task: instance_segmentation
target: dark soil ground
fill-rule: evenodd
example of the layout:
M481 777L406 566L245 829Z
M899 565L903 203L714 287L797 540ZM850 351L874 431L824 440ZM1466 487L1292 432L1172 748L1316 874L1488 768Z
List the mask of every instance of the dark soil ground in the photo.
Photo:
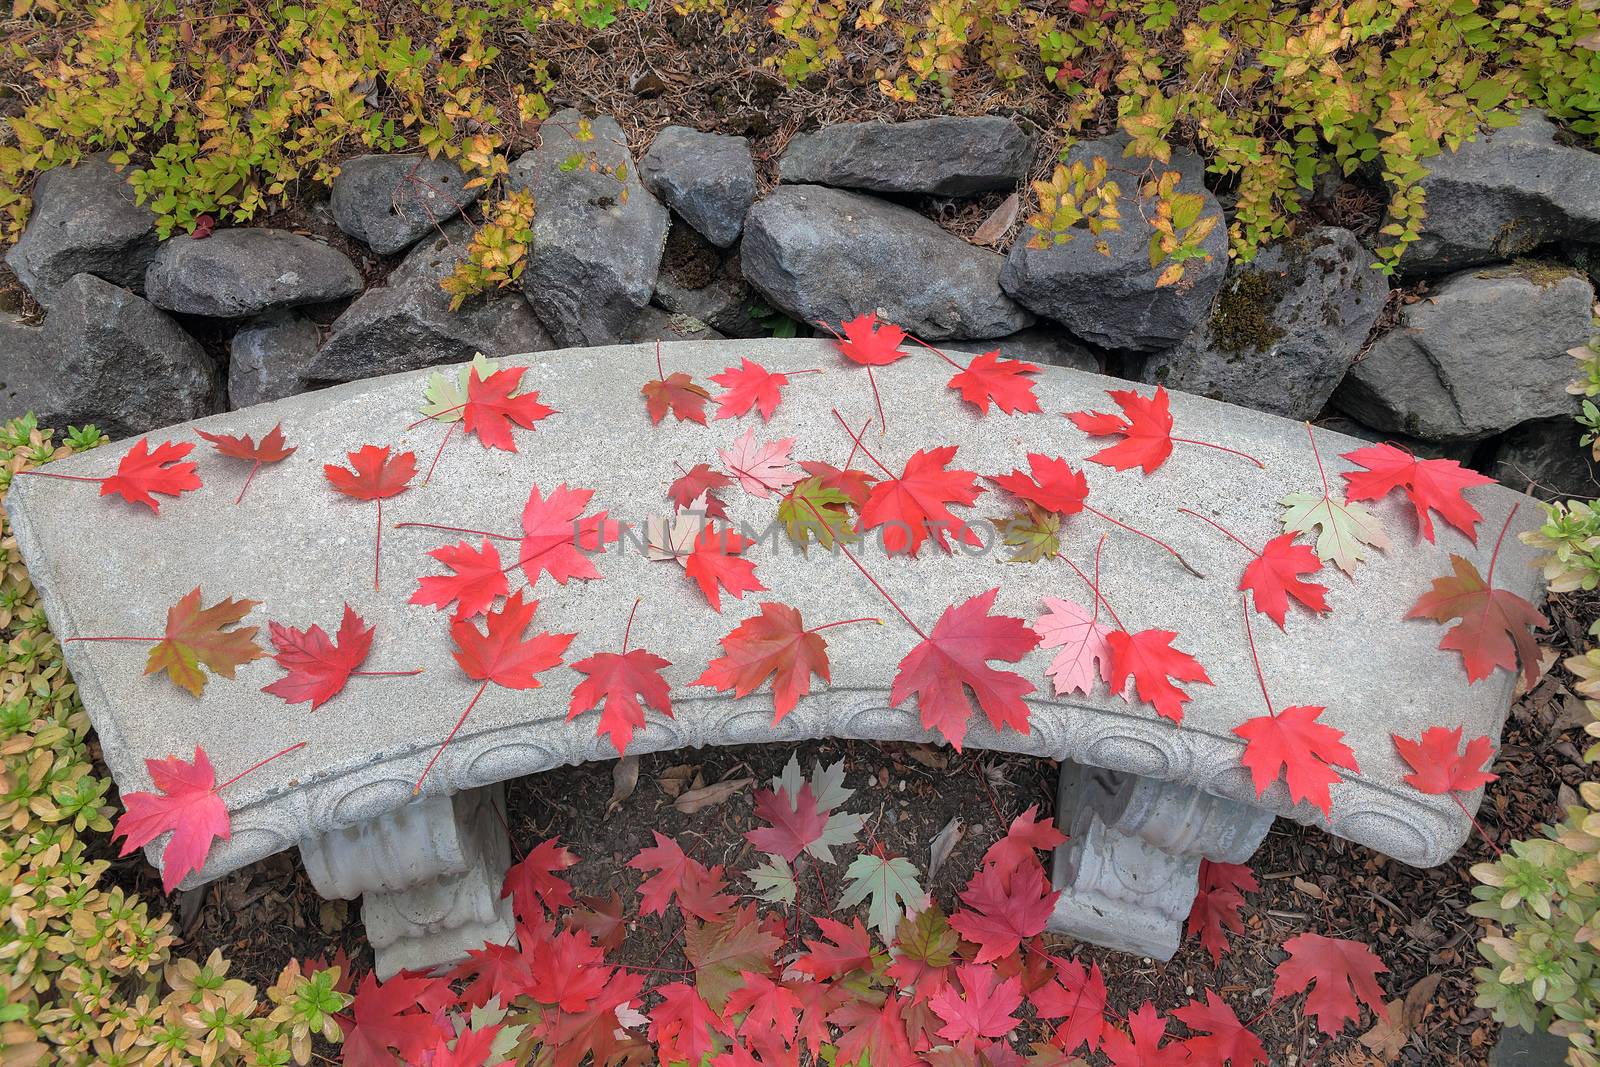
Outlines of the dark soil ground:
M1245 909L1246 928L1217 967L1192 938L1165 965L1055 938L1055 950L1098 962L1107 976L1113 1010L1124 1014L1148 999L1166 1011L1208 987L1224 995L1260 1035L1274 1064L1477 1066L1485 1063L1499 1028L1471 1002L1479 921L1465 914L1472 897L1471 865L1493 858L1496 845L1474 837L1449 864L1430 870L1413 869L1360 846L1280 820L1251 864L1262 886ZM675 838L700 861L741 872L760 859L742 835L759 824L752 811L752 785L691 815L674 808L683 789L743 777L764 785L795 754L803 765L843 760L854 795L846 809L867 813L871 838L926 870L931 842L954 815L965 819L965 835L927 888L949 910L988 845L1030 804L1054 811L1056 767L1048 760L905 745L827 742L682 751L642 757L635 790L614 804L613 763L566 768L509 782L507 821L517 857L539 841L556 835L582 859L568 874L581 895L621 894L632 922L618 961L673 972L685 967L676 916L638 918L634 889L642 876L624 866L659 831ZM265 987L286 961L347 952L360 972L371 966L357 906L320 900L291 852L171 900L182 937L175 951L196 959L219 947L232 961L231 974ZM1383 987L1393 1001L1417 987L1415 1024L1398 1058L1385 1061L1362 1044L1360 1036L1376 1019L1329 1042L1299 1013L1298 1000L1270 1006L1271 973L1286 939L1304 931L1367 941L1390 968ZM1583 711L1558 665L1512 711L1479 820L1497 843L1535 835L1540 824L1556 818L1588 771L1581 760ZM1545 642L1558 655L1582 647L1584 628L1600 611L1600 595L1557 597L1549 606L1557 625ZM838 852L838 863L800 871L799 915L830 913L852 848ZM115 861L108 837L97 835L114 881L150 900L161 900L160 881L139 855ZM748 884L734 876L734 889L748 892Z

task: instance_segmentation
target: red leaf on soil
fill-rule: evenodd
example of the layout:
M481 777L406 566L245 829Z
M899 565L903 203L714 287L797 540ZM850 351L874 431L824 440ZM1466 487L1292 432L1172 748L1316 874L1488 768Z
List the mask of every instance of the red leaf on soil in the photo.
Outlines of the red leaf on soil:
M735 903L735 898L721 893L723 883L721 866L708 868L684 854L676 842L653 830L655 845L641 850L627 865L633 869L653 873L639 885L641 914L663 914L675 894L681 910L705 921L715 921Z
M873 1067L916 1067L921 1061L911 1051L899 997L890 996L879 1007L862 998L851 998L827 1016L829 1022L841 1029L842 1033L837 1043L837 1062L855 1064L866 1062Z
M874 963L874 951L869 932L859 918L853 918L851 926L820 915L814 920L827 941L805 940L810 951L796 958L792 966L798 971L811 974L819 981L824 981L859 970L872 970Z
M1251 718L1233 730L1247 742L1241 761L1251 772L1259 797L1283 774L1292 801L1308 800L1328 816L1331 806L1329 786L1342 778L1333 767L1359 772L1354 752L1342 742L1342 731L1316 721L1324 708L1317 706L1291 706L1272 714Z
M790 382L788 376L780 372L772 372L746 357L742 357L740 367L729 367L719 374L711 376L711 380L726 390L714 399L719 406L714 418L720 419L744 416L754 408L761 413L763 420L770 420L781 400L781 388Z
M1014 872L1025 865L1037 862L1036 851L1050 852L1068 839L1051 821L1037 819L1037 803L1012 820L1005 836L990 846L983 856L984 865L993 867L1004 881Z
M1047 984L1034 993L1032 999L1040 1019L1063 1018L1053 1037L1054 1044L1070 1054L1085 1044L1091 1052L1098 1047L1107 1029L1106 1012L1107 987L1097 962L1087 968L1075 961L1063 961L1057 968L1057 981Z
M1349 501L1379 500L1397 487L1405 491L1416 512L1420 538L1434 541L1434 530L1429 510L1433 511L1476 543L1476 527L1482 516L1463 496L1463 489L1494 483L1492 479L1466 468L1456 461L1447 459L1420 460L1406 451L1387 444L1379 444L1345 453L1340 457L1362 466L1367 470L1343 472Z
M820 478L823 489L832 489L843 494L853 506L859 509L865 504L875 479L865 471L854 469L840 469L828 463L819 461L801 461L800 465L807 475Z
M841 339L836 340L837 347L844 356L856 363L869 366L887 365L909 354L899 348L906 336L904 330L892 323L880 322L875 312L867 312L840 324Z
M1182 705L1192 698L1170 680L1212 684L1205 670L1193 656L1171 647L1171 643L1178 635L1172 631L1148 629L1134 633L1118 630L1107 634L1106 639L1111 651L1111 673L1109 685L1113 693L1122 691L1131 677L1139 699L1152 705L1158 714L1175 722L1181 722L1183 716Z
M669 411L679 421L691 421L702 425L706 424L705 402L711 396L705 388L694 383L690 375L683 372L676 372L663 378L648 380L640 390L647 402L647 412L653 424L659 424Z
M459 996L460 1005L476 1009L496 998L504 1005L525 992L532 979L529 959L524 953L538 938L549 936L549 929L536 931L524 926L518 926L518 940L523 948L487 942L480 948L467 950L467 958L445 975L448 981L466 983Z
M1023 941L1043 932L1060 892L1051 890L1041 866L1035 863L1016 869L1007 881L993 866L984 866L973 877L961 895L964 906L950 917L948 924L967 940L979 946L974 962L987 963L1015 953Z
M562 1012L581 1012L588 1009L603 991L610 976L610 970L604 966L604 954L586 931L564 931L553 936L537 937L526 949L530 962L530 981L527 992L539 1004L555 1006Z
M606 543L617 540L618 526L608 519L604 510L580 519L594 492L589 489L571 489L563 482L543 498L537 484L532 488L522 516L524 535L519 553L519 561L530 584L535 583L541 573L548 573L561 585L572 579L594 580L601 577L588 554L602 551Z
M600 718L596 734L609 736L619 755L623 755L635 731L645 726L645 716L641 701L669 718L673 717L669 685L660 672L671 666L670 662L641 648L620 653L597 653L572 664L573 669L587 676L573 691L568 713L568 722L600 705Z
M1464 728L1449 729L1435 726L1424 730L1418 741L1407 740L1396 734L1391 735L1398 752L1414 772L1404 777L1406 782L1425 794L1438 795L1454 791L1469 792L1497 779L1496 775L1481 769L1494 755L1494 742L1487 736L1474 737L1467 744L1464 752L1459 750Z
M159 503L152 494L176 497L184 492L200 488L203 484L196 473L197 463L183 460L193 449L193 443L164 442L151 451L146 438L142 438L122 457L115 474L102 479L99 492L100 496L117 495L129 502L146 504L154 512L159 513Z
M1037 645L1040 637L1021 618L988 615L999 589L994 589L947 608L928 636L901 660L890 693L891 705L898 706L915 692L923 728L938 730L959 753L973 710L966 691L970 690L996 730L1010 727L1027 734L1029 709L1022 698L1036 687L1015 672L996 670L988 665L987 660L1017 662Z
M805 783L792 801L786 790L782 792L770 789L757 790L754 799L754 814L771 824L744 833L744 837L764 853L781 856L790 864L811 844L821 836L827 822L827 816L818 806L810 785Z
M472 367L467 384L467 399L462 412L464 430L477 435L486 447L512 452L518 451L511 432L512 424L531 429L535 423L554 413L553 409L539 402L537 390L513 396L527 367L505 367L490 374L486 379L480 378L478 367Z
M732 487L734 480L706 464L695 464L684 474L672 483L668 490L669 498L677 509L687 508L703 493L706 498L704 506L707 518L729 519L725 504L716 494L716 490Z
M1128 1033L1109 1026L1104 1032L1102 1050L1110 1059L1112 1067L1174 1067L1188 1062L1188 1056L1180 1047L1162 1044L1166 1034L1166 1022L1150 1001L1146 1001L1127 1017Z
M284 677L262 689L290 704L310 701L313 712L344 688L352 672L359 668L370 652L375 627L366 625L346 602L336 644L316 623L304 631L269 620L269 636L277 651L273 658L287 673Z
M1239 912L1245 902L1243 893L1259 891L1259 886L1249 866L1213 861L1203 858L1200 865L1196 897L1187 920L1186 937L1198 933L1201 944L1210 954L1214 965L1218 964L1229 947L1226 931L1243 932L1244 924Z
M649 1038L658 1044L660 1064L684 1063L699 1066L707 1056L714 1056L720 1047L719 1038L726 1037L723 1021L692 986L679 982L657 987L654 991L664 999L650 1012Z
M982 541L947 509L949 504L972 505L983 490L977 485L975 471L945 468L956 456L957 446L950 445L916 452L908 461L900 478L884 478L873 485L861 510L860 531L883 526L882 538L885 550L889 554L906 553L914 557L929 536L945 553L952 551L946 536L951 535L970 546L981 547Z
M204 750L196 744L192 763L176 756L144 761L156 792L133 792L121 794L125 812L117 819L112 838L125 837L119 856L126 856L169 830L173 832L162 853L162 883L164 891L170 893L188 874L202 867L213 841L230 839L231 825L226 806L217 794L214 770Z
M1074 470L1064 459L1031 452L1027 454L1031 474L1016 470L1007 475L992 476L987 479L1021 499L1032 502L1044 510L1069 517L1082 511L1089 490L1084 474Z
M736 1048L746 1044L760 1054L768 1064L794 1062L801 1002L789 983L775 982L766 975L746 971L741 974L742 984L731 993L723 1012L724 1022L731 1028L735 1016L744 1015L737 1032L746 1042L735 1042Z
M341 1048L343 1064L347 1067L393 1067L395 1051L402 1059L415 1062L442 1037L454 1037L454 1030L424 1006L434 992L439 980L406 972L397 975L380 984L370 971L359 985L352 1004L353 1026L346 1028Z
M691 684L726 691L732 689L736 698L742 698L757 689L770 676L773 680L774 726L793 710L800 697L810 693L812 675L826 684L830 679L826 643L818 633L806 631L799 611L779 602L762 602L758 614L742 622L720 640L725 654L709 663L704 673Z
M1026 376L1038 373L1038 366L1021 360L1001 359L998 349L973 357L966 369L955 374L948 382L948 388L958 391L964 401L972 404L986 415L991 402L1007 414L1036 413L1041 410L1034 392L1034 382Z
M718 529L708 524L697 536L692 553L684 561L686 574L694 580L712 609L720 612L719 587L735 599L742 599L744 593L762 591L766 588L755 575L755 562L740 558L740 553L755 542L738 534L730 527Z
M1283 947L1290 955L1275 967L1274 1001L1312 987L1306 1001L1306 1013L1316 1017L1319 1028L1330 1037L1337 1035L1349 1020L1359 1017L1358 998L1380 1017L1387 1017L1383 992L1376 979L1377 974L1389 971L1367 945L1352 940L1331 938L1313 933L1302 933L1285 941Z
M576 635L541 632L525 640L522 636L533 620L538 604L536 600L524 601L521 589L498 609L486 616L484 631L480 632L473 621L463 620L451 623L450 633L457 646L452 656L472 680L489 681L507 688L522 690L540 687L536 674L560 664L565 650Z
M529 851L525 858L508 869L504 878L500 898L512 898L514 912L521 922L533 925L544 921L545 911L553 915L573 905L571 887L566 880L557 876L557 872L570 868L578 862L578 857L560 845L559 836L542 841Z
M453 601L457 603L452 619L461 620L485 613L496 598L508 594L509 586L499 553L490 540L484 539L476 550L467 540L426 553L455 573L420 577L418 588L407 602L412 604L432 605L443 611Z
M930 1007L946 1024L939 1032L940 1036L957 1042L970 1038L1000 1038L1020 1024L1013 1014L1022 1003L1020 979L1014 977L1002 980L993 967L971 964L964 964L957 968L957 979L963 995L958 995L955 982L930 999Z
M552 1053L550 1067L577 1067L592 1056L593 1065L649 1062L648 1050L634 1033L621 1028L617 1011L640 998L644 977L616 969L608 972L606 985L587 1010L580 1012L543 1012L543 1020L533 1026L529 1033L540 1039L543 1053Z
M1545 616L1527 600L1507 590L1491 587L1470 560L1452 553L1453 575L1435 578L1429 591L1420 596L1405 618L1428 618L1441 623L1459 620L1443 637L1438 647L1459 652L1470 684L1488 678L1497 667L1514 671L1520 661L1525 684L1530 690L1539 679L1539 651L1531 631L1549 626Z
M1172 1011L1171 1015L1202 1036L1191 1037L1182 1044L1189 1054L1191 1067L1252 1067L1269 1062L1265 1051L1256 1035L1245 1027L1227 1002L1206 988L1204 1003L1194 1000Z
M1273 620L1281 629L1285 628L1287 604L1290 596L1312 612L1326 613L1329 609L1325 598L1329 588L1321 584L1302 581L1300 575L1315 573L1321 569L1321 561L1311 547L1295 543L1295 534L1285 533L1268 540L1261 552L1245 568L1238 587L1242 591L1252 591L1255 609Z
M1158 386L1153 396L1147 398L1131 390L1107 390L1108 394L1123 411L1123 415L1103 412L1070 412L1065 415L1080 429L1092 436L1122 436L1123 440L1090 456L1089 460L1121 471L1138 465L1147 475L1159 468L1171 454L1173 419L1169 409L1169 398L1163 387Z
M406 489L416 472L414 453L407 451L394 455L389 447L369 444L347 454L349 469L333 464L324 464L325 476L337 492L363 500L377 500L392 497Z

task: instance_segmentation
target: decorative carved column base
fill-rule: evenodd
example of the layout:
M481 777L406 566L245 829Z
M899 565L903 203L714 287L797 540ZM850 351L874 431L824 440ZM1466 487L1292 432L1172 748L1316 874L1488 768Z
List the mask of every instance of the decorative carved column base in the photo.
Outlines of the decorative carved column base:
M457 963L486 942L509 943L515 933L509 900L500 899L501 884L510 863L509 839L499 813L504 807L503 787L498 785L414 802L368 824L327 833L301 843L300 850L306 869L317 892L330 899L360 899L368 939L375 949L375 970L381 981L403 970L431 970Z
M1255 852L1274 820L1272 812L1205 794L1191 787L1098 768L1063 762L1058 795L1058 825L1070 838L1054 852L1053 885L1062 891L1047 928L1097 945L1165 961L1176 952L1195 896L1200 859L1242 864Z

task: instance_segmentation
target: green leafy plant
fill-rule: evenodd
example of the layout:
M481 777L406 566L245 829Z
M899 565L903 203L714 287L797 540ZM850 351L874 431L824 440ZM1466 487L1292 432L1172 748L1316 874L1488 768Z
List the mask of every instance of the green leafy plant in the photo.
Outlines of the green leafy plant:
M1057 165L1050 179L1034 182L1033 187L1039 201L1039 210L1027 220L1032 232L1028 245L1032 248L1041 249L1070 242L1082 229L1097 237L1106 232L1120 229L1120 214L1117 204L1122 192L1117 182L1108 178L1108 164L1104 157L1097 156L1087 164L1080 160L1068 166Z

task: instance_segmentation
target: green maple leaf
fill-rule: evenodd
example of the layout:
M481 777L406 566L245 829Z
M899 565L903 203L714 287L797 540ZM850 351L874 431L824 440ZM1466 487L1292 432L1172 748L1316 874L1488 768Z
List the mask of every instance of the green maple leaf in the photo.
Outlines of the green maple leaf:
M422 415L441 423L456 422L463 417L470 377L473 370L477 370L480 380L485 380L498 369L499 361L485 357L481 352L476 354L470 363L459 368L455 374L451 375L436 371L430 377L425 389L425 398L429 402L420 409Z
M1313 493L1299 492L1284 497L1281 502L1285 510L1280 520L1287 532L1308 534L1314 529L1318 531L1313 549L1321 560L1334 563L1348 575L1353 575L1357 564L1369 555L1366 547L1387 550L1390 541L1379 520L1363 506L1342 500L1327 492L1320 497Z
M757 898L767 903L780 904L793 904L796 898L797 886L793 871L782 857L768 856L765 862L745 872L745 876L752 882L757 891Z
M798 810L797 798L808 783L816 812L827 815L825 825L816 839L807 844L804 852L824 862L833 863L832 847L845 845L855 840L865 823L865 815L833 810L853 796L854 790L844 786L845 770L842 760L827 768L814 761L809 782L801 777L800 766L792 754L782 773L771 780L771 789L783 795L791 810Z
M836 543L851 543L859 538L852 528L848 510L849 498L841 491L823 486L821 477L813 476L793 486L780 502L777 513L789 536L804 551L813 538L826 549L832 550Z
M766 973L770 968L773 954L780 945L780 939L762 928L753 905L746 905L716 922L699 922L691 920L685 931L685 956L695 968L697 989L708 1005L719 1012L723 1010L731 993L743 984L742 972Z
M959 937L949 926L947 918L935 904L913 915L906 915L898 925L894 944L897 955L906 957L934 969L944 968L954 962L954 954L959 946Z
M1060 546L1060 517L1054 513L1042 511L1029 502L1027 506L1027 514L991 520L1000 532L1003 544L1017 550L1010 558L1011 562L1034 563L1058 554Z
M887 858L871 854L857 856L846 871L846 888L839 900L838 909L842 911L853 907L865 900L868 904L868 925L874 928L886 943L891 940L907 908L921 905L927 896L917 880L917 868L903 857Z

